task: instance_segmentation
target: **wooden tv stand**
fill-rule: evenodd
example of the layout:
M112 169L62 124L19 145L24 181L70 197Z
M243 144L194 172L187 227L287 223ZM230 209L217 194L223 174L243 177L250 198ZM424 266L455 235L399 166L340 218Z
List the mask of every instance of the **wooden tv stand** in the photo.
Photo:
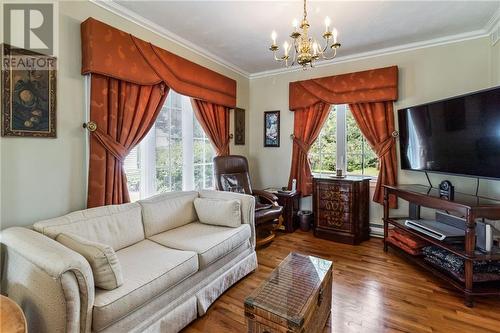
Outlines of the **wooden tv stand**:
M453 200L440 199L438 189L420 185L400 185L398 186L384 186L384 251L387 251L389 246L409 260L426 269L463 293L466 306L473 307L474 297L489 295L500 295L500 281L492 282L473 283L473 261L500 260L500 249L497 247L487 254L476 251L476 218L485 218L496 220L500 220L500 201L483 197L460 193L456 193ZM394 195L411 203L429 208L457 213L465 217L467 225L465 236L465 243L462 247L452 244L445 243L406 227L403 222L409 217L391 217L388 202L389 195ZM464 278L464 283L429 264L420 257L409 255L387 241L389 225L403 230L434 245L445 249L464 259L465 263L464 267L465 271Z

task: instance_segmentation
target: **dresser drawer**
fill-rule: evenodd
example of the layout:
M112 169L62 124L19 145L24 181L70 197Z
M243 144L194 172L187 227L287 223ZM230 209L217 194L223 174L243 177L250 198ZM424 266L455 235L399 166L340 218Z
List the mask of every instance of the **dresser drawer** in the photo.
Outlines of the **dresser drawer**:
M329 200L325 199L318 202L320 211L321 210L330 211L337 211L342 213L345 212L351 212L351 201L349 200L340 200L342 199L334 200Z
M343 191L336 191L330 190L320 189L316 192L318 192L318 196L320 201L326 200L345 201L351 201L352 194L351 192Z
M353 187L349 184L326 183L319 183L318 182L317 187L319 191L336 192L351 192Z
M339 212L323 210L319 212L318 223L320 227L338 230L345 231L351 231L352 227L351 214L349 213L341 213Z

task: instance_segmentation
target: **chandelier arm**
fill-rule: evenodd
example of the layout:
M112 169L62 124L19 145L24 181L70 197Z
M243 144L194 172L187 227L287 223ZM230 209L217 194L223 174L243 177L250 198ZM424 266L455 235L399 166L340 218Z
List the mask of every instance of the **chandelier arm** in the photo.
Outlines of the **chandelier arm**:
M326 44L322 51L321 52L322 54L326 53L327 50L329 46L329 41L330 40L326 39Z
M336 57L337 49L333 49L333 55L329 57L328 56L324 56L323 54L323 59L326 60L331 60L335 58Z

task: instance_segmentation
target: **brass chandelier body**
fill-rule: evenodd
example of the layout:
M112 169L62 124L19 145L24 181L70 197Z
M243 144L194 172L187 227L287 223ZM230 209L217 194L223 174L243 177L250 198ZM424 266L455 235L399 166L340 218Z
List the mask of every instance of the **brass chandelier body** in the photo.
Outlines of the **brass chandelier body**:
M307 16L306 0L304 0L303 17L299 27L295 19L293 24L294 30L290 35L291 39L291 43L285 41L283 45L284 55L277 55L279 48L276 42L276 34L274 30L271 36L273 41L269 49L273 54L276 61L284 63L286 67L292 66L298 63L305 69L312 67L316 60L330 60L336 57L337 51L341 46L337 39L337 31L335 28L330 32L330 21L328 17L325 20L326 29L322 36L325 41L325 45L320 48L320 44L308 35L308 31L310 27Z

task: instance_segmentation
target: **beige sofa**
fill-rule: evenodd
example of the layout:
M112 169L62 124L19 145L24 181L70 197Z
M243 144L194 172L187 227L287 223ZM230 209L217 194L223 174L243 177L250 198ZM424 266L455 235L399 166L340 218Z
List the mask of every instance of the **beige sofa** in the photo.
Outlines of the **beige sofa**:
M32 229L17 227L4 230L1 235L2 249L2 294L6 294L20 304L28 320L29 332L177 332L199 316L203 315L211 304L228 288L256 268L254 213L255 199L248 195L214 191L164 193L136 203L101 207L71 213L61 217L35 223ZM88 261L78 253L54 240L60 233L71 233L92 241L112 246L120 262L124 284L113 290L106 290L94 287L93 273ZM237 227L225 227L199 223L193 202L196 197L226 200L239 200L241 208L241 225Z

